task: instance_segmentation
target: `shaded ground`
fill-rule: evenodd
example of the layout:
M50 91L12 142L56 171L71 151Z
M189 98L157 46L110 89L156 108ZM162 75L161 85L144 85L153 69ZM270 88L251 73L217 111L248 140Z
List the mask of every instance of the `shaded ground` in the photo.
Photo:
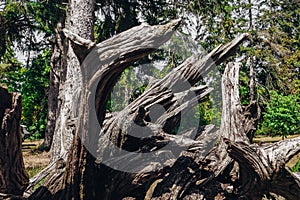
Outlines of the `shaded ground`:
M50 153L48 152L43 151L39 151L38 148L43 141L43 140L32 141L26 140L22 143L22 146L23 158L26 170L30 177L34 176L36 174L40 171L45 167L47 166L50 160Z

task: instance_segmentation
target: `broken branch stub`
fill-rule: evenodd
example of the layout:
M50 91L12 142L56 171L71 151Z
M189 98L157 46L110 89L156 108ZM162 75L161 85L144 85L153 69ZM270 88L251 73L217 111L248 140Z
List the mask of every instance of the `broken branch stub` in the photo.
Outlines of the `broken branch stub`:
M150 26L145 24L132 28L96 45L83 62L81 66L82 74L82 82L83 82L80 94L80 100L78 121L79 127L77 130L77 135L81 138L82 142L92 155L97 155L97 145L98 137L104 117L106 111L105 107L110 93L118 78L127 66L140 59L146 55L154 51L170 38L180 23L180 20L175 20L165 25Z
M136 123L131 115L137 112L141 107L145 109L144 121L148 121L146 119L149 114L153 105L161 105L165 110L162 116L159 116L155 123L160 124L156 132L165 131L168 133L182 121L176 116L184 116L185 112L201 102L204 97L209 95L212 89L205 86L201 86L193 87L196 83L200 81L203 75L207 72L214 66L214 62L218 63L229 56L227 53L235 51L240 43L247 38L248 34L243 34L227 44L219 46L210 53L209 54L211 57L198 54L192 56L176 68L175 68L163 78L151 84L146 88L145 92L114 116L108 121L104 123L102 131L100 135L97 159L99 163L103 161L105 156L104 152L108 149L113 149L115 145L122 149L123 144L137 148L148 148L143 143L143 139L137 139L130 141L132 137L128 136L128 132L123 124L134 124ZM147 128L141 127L135 130L134 135L138 136L139 133L142 138L142 132L147 132ZM190 127L195 130L186 137L194 139L197 134L198 124L194 127ZM137 144L139 140L141 144ZM153 145L149 142L149 146Z

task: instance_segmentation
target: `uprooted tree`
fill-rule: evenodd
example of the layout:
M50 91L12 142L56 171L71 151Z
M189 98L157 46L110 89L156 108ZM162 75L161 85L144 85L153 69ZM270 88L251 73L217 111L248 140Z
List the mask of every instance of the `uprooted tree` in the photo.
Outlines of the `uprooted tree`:
M226 45L219 46L207 55L193 55L161 80L151 81L144 93L120 112L111 114L106 112L105 107L109 94L123 70L135 61L152 52L170 37L179 24L178 20L165 25L152 27L145 25L133 28L99 44L95 45L90 39L79 34L76 28L66 26L64 33L68 41L68 51L75 49L77 62L82 63L80 70L67 71L73 76L79 77L70 97L71 105L65 114L65 126L75 135L68 154L61 153L45 170L32 181L31 187L40 179L49 173L43 185L30 196L31 199L135 199L198 199L219 197L256 199L269 192L273 192L293 200L299 193L299 178L285 167L285 163L300 150L299 143L300 138L278 142L274 144L259 146L251 143L260 109L254 101L247 108L242 108L239 101L238 85L239 63L227 64L222 81L222 95L223 101L222 122L219 130L215 130L212 125L181 133L173 134L172 129L180 124L180 118L186 111L201 101L212 90L206 86L197 85L202 76L209 71L211 67L222 62L235 51L247 35L242 35ZM149 120L151 107L157 104L162 105L166 111L155 119ZM108 166L124 166L124 163L135 163L136 169L127 169L125 164L124 170L116 170ZM147 131L147 137L142 138L131 136L132 131L137 136L145 133L138 130ZM136 154L119 154L122 149ZM168 149L162 149L167 145L172 147ZM191 94L196 94L191 98L186 98ZM164 164L158 159L161 155ZM67 84L75 84L71 80ZM144 128L139 130L136 125ZM117 151L113 146L119 147ZM151 156L140 156L150 154Z
M181 132L174 132L174 128L180 126L181 119L189 109L201 102L213 89L197 83L215 66L225 61L249 35L244 34L224 45L219 46L206 55L195 54L170 72L162 80L154 80L149 83L144 93L118 113L108 113L105 108L109 95L122 72L134 62L154 51L162 44L169 39L181 22L176 20L165 25L151 26L143 24L115 36L98 44L93 43L93 1L79 0L70 2L68 16L64 27L58 27L57 41L64 57L62 64L68 70L61 77L59 111L56 124L52 149L53 158L49 166L31 180L25 194L30 199L204 199L224 198L233 199L257 199L271 191L292 200L300 194L300 180L298 175L290 171L285 165L288 160L300 151L300 137L272 144L260 145L251 143L260 111L256 101L244 108L240 104L238 87L239 63L229 63L225 69L222 79L222 101L223 105L221 126L218 130L212 125L187 129ZM152 119L155 105L164 107L164 112L154 113L156 117ZM45 180L37 190L31 189L44 178Z

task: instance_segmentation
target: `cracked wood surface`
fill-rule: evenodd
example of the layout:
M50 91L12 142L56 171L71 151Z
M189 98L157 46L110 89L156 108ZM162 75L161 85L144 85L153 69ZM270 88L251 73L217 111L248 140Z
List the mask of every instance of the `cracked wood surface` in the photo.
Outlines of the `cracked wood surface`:
M89 83L82 87L75 99L80 105L80 109L76 111L79 115L70 122L70 126L76 126L76 133L84 140L76 142L91 142L92 151L97 151L97 162L87 154L82 154L81 143L73 150L67 162L66 171L63 176L65 183L71 183L73 175L69 176L69 168L75 169L81 167L82 172L87 174L77 174L80 178L80 184L86 183L81 190L85 195L86 200L100 197L104 199L203 199L224 198L258 198L269 192L277 192L289 198L296 195L299 189L298 184L298 174L291 173L284 167L284 163L291 157L299 151L298 140L277 143L264 149L251 144L252 134L255 129L260 110L255 101L245 108L240 106L238 89L239 63L227 64L223 78L223 103L222 122L220 130L216 130L212 125L185 132L181 135L175 135L170 132L170 126L176 126L180 121L178 114L183 113L199 102L211 92L211 88L204 86L193 87L214 65L223 62L234 53L243 40L247 39L247 34L241 35L232 41L224 45L220 45L207 55L195 54L160 80L151 83L143 94L118 113L108 114L104 119L107 98L120 73L133 62L153 51L162 43L168 39L179 22L174 21L167 25L151 27L147 25L136 27L118 35L95 46L91 53L86 57L81 69L83 82ZM131 161L136 163L134 173L118 171L103 165L103 157L110 145L116 146L136 153L155 152L152 157L141 159L134 154L128 154L121 156L114 156L105 164L116 165ZM141 125L149 130L148 137L142 139L129 136L125 131L131 131L139 136L139 132L134 131L134 123ZM147 120L151 112L151 107L156 104L161 104L166 108L166 112L153 121ZM288 172L285 179L289 187L293 187L292 193L282 193L283 185L277 177L281 177ZM72 197L71 193L65 196L69 188L59 187L49 189L55 194L61 194L68 199ZM32 199L37 199L48 196L47 190L41 190L33 194ZM152 161L163 154L166 159L163 168L161 163ZM166 144L170 144L180 151L161 150ZM182 101L191 91L195 92L195 96L187 101ZM90 113L89 106L96 104L96 113ZM43 188L51 188L49 180ZM94 178L87 183L85 178L90 176ZM97 127L90 132L85 127ZM289 151L281 145L289 146L292 150ZM84 199L80 195L74 199ZM253 181L250 185L247 176ZM97 185L97 189L88 186ZM274 155L267 160L267 155ZM95 96L91 95L90 91L94 92ZM117 152L107 152L112 155ZM71 162L77 157L77 162ZM284 156L284 161L278 158ZM144 45L151 45L144 49ZM95 121L102 124L102 128ZM271 183L271 187L265 187ZM176 153L178 158L174 159Z
M0 104L0 193L9 194L8 196L17 195L22 195L26 188L28 184L29 180L24 164L23 160L21 147L22 139L20 126L22 105L21 99L21 95L18 93L9 93L7 89L0 86L0 97L1 95ZM4 195L0 195L0 197Z

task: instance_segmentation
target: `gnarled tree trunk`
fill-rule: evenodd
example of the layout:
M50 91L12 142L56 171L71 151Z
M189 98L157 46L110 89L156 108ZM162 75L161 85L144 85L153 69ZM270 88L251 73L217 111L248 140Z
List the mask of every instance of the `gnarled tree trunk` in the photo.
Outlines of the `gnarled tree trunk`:
M73 91L71 102L73 106L67 120L62 125L73 131L66 133L75 135L67 160L59 159L48 167L54 169L39 189L31 195L31 199L215 199L236 199L240 198L257 199L266 193L273 192L289 198L299 194L299 177L285 168L285 163L300 150L299 138L264 146L253 145L250 141L256 126L260 111L256 101L243 109L239 100L238 78L240 65L236 63L227 65L222 80L222 94L223 104L221 128L217 130L211 125L203 127L194 127L177 132L173 130L180 125L182 116L211 92L212 88L197 84L203 75L209 72L213 66L226 60L249 35L244 34L225 45L221 45L205 56L198 54L192 56L160 80L150 83L144 93L118 113L106 113L105 107L109 95L121 72L133 62L152 52L170 37L180 22L176 20L166 25L152 27L144 24L124 32L97 45L70 30L64 29L65 35L76 44L87 47L83 53L78 55L78 60L83 60L80 70L76 70L80 87ZM286 185L293 187L291 191L283 190ZM163 107L163 112L158 112L156 105ZM279 177L285 180L285 184L279 181ZM252 181L250 185L247 176Z
M29 182L29 179L24 166L21 148L22 139L20 127L21 114L22 108L21 95L17 93L9 93L8 90L0 86L0 152L0 193L7 194L3 197L8 197L11 195L22 195L26 188Z

